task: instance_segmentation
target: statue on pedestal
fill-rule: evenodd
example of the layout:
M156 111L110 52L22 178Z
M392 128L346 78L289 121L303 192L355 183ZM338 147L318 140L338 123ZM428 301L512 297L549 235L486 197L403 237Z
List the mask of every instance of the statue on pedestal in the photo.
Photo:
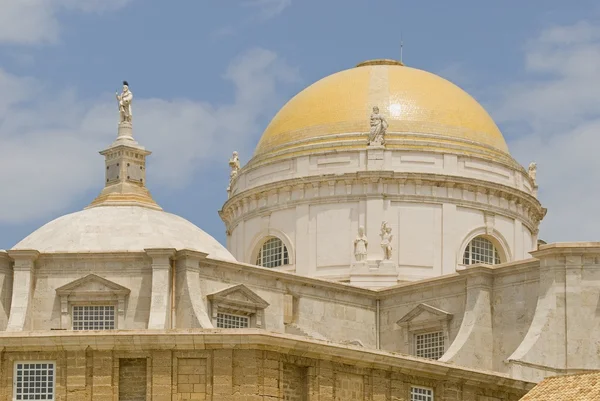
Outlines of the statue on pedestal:
M367 257L367 251L368 241L366 236L364 233L364 227L360 226L358 230L358 235L354 242L354 250L355 260L359 262L365 261Z
M379 114L379 107L375 106L371 115L370 120L370 130L368 142L368 146L382 146L385 142L385 138L384 138L388 125L387 121L384 116Z
M537 165L535 162L531 162L529 165L528 170L528 174L531 180L533 181L534 185L537 185L536 179L537 173Z
M381 246L383 250L384 257L382 258L385 260L391 260L392 256L392 243L393 235L391 234L392 230L388 223L384 221L381 227Z
M127 81L123 81L123 87L121 95L116 91L116 99L118 100L120 119L120 124L125 122L132 123L132 109L131 105L133 97L133 93L129 90L129 86Z
M233 183L233 182L237 176L240 169L240 163L237 151L234 151L231 158L229 160L229 165L231 170L230 173L229 185L228 185L227 189L228 195L231 191L231 187Z

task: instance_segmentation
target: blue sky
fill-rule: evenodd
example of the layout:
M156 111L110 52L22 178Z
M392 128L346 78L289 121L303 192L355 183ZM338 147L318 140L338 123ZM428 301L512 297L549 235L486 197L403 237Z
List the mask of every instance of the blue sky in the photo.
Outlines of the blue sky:
M228 175L227 157L236 149L245 163L271 117L291 96L318 79L371 58L398 58L401 34L404 39L404 60L407 65L437 73L459 84L483 103L504 133L514 157L523 164L537 160L541 202L550 210L541 228L541 237L549 241L600 240L595 218L599 213L600 184L596 177L600 162L595 152L600 142L600 7L593 1L477 1L239 0L204 1L99 0L0 0L0 249L9 248L39 226L56 217L85 207L102 188L103 160L97 152L105 148L115 137L114 92L126 78L135 96L135 138L153 152L148 164L148 184L157 202L168 211L184 216L223 242L225 230L217 212L225 200Z

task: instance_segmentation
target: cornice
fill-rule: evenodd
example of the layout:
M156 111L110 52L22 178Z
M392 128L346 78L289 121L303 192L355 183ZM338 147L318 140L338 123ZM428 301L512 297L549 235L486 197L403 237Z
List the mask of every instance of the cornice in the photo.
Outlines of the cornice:
M203 329L190 329L188 330L134 330L130 331L90 332L60 331L60 333L44 331L22 333L6 332L0 333L0 341L3 345L3 352L18 352L24 350L31 352L40 351L50 352L76 349L129 351L136 350L183 350L246 349L274 350L279 353L302 356L319 360L325 359L360 367L365 367L388 370L392 369L405 374L422 375L446 381L450 380L470 383L484 388L499 387L523 391L531 389L535 384L513 379L504 374L462 367L450 364L402 354L351 346L286 334L268 332L258 329L215 330Z
M230 232L242 219L307 203L312 204L346 201L354 201L372 197L383 197L392 201L415 201L435 203L450 203L478 209L522 220L531 231L535 232L546 211L535 197L525 192L502 184L458 176L424 173L384 171L366 171L341 174L331 174L289 179L258 186L234 195L228 199L219 213ZM435 194L430 195L391 193L388 186L409 183L422 186L465 189L471 192L495 196L508 201L509 209L476 200L468 200L444 194ZM260 200L268 198L268 194L280 194L284 192L288 193L287 200L270 205L261 205ZM307 188L323 188L330 190L325 194L307 196L306 192ZM338 183L346 184L346 194L333 194L331 190ZM291 192L295 189L301 189L302 195L296 199L291 199ZM351 193L353 185L363 185L361 193ZM375 190L369 190L368 184L383 184ZM509 206L514 203L514 209Z

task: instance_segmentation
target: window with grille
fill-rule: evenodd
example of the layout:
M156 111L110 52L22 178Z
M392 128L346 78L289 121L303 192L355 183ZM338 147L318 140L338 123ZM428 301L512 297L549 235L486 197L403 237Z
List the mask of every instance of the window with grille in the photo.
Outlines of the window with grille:
M411 387L411 396L410 400L413 401L433 401L433 390L431 389L420 387Z
M55 363L44 361L42 362L19 362L15 363L15 371L13 387L14 389L14 399L18 401L23 400L54 400L55 388Z
M263 267L271 268L289 264L289 260L288 251L286 247L280 239L275 237L272 237L263 244L258 254L256 264Z
M467 246L464 253L463 262L465 265L469 265L478 263L495 264L501 264L498 251L491 241L482 237L475 237Z
M249 328L249 317L229 314L217 313L217 328Z
M416 356L436 360L441 358L445 351L444 342L444 337L443 332L430 332L432 333L415 334L415 352Z
M73 330L110 330L115 329L115 306L86 305L84 306L73 306L72 313L72 324Z

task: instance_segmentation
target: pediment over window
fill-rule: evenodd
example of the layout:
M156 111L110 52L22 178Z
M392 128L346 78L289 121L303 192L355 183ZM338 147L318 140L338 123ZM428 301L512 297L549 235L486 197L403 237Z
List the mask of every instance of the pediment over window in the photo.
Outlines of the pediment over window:
M252 308L253 309L264 309L269 306L269 303L267 302L251 290L244 285L240 284L212 294L208 295L209 299L214 302L217 302L221 305L227 305Z
M453 314L423 303L417 306L403 317L397 321L397 325L411 329L422 328L439 325L442 323L448 322L453 318Z
M89 296L98 295L113 295L117 297L124 297L130 293L129 289L111 281L94 274L90 274L84 277L67 284L56 289L56 293L60 296L85 295Z
M206 296L211 302L212 319L215 327L219 327L219 315L227 314L240 316L244 316L250 319L250 323L248 327L264 328L264 309L268 307L269 303L267 302L243 284L240 284Z

